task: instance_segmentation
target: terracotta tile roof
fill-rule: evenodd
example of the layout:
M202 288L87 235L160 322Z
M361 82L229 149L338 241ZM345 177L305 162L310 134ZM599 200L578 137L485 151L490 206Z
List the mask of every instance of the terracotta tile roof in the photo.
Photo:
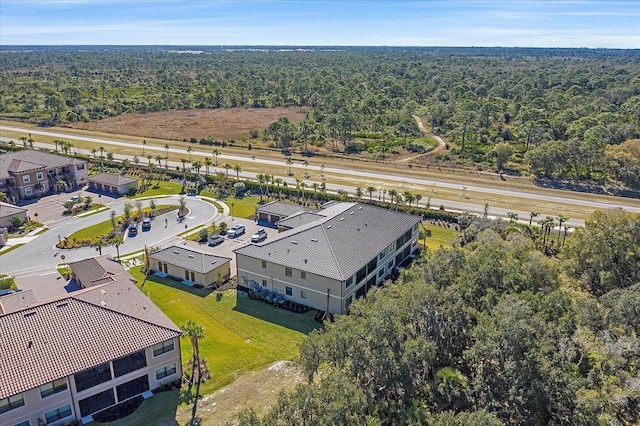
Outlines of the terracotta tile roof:
M138 179L132 178L118 174L106 173L100 173L100 174L89 176L88 179L89 182L95 182L102 183L107 185L116 186L128 185L133 184L138 182Z
M149 257L154 260L170 264L193 271L205 274L231 261L231 259L207 253L204 253L178 246L171 246L159 251L152 253Z
M0 399L31 389L46 383L181 335L178 330L161 326L111 309L69 296L65 298L48 302L35 306L0 316L0 395Z

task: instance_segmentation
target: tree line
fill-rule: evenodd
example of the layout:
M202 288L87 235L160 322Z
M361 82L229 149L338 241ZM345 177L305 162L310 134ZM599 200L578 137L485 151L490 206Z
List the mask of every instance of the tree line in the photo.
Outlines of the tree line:
M636 51L569 49L431 49L354 49L300 52L211 50L198 54L179 54L166 49L114 49L5 51L0 69L0 114L5 117L35 120L49 119L64 122L97 120L123 114L197 108L251 108L292 107L304 109L307 117L299 124L282 119L262 130L264 138L279 147L304 151L315 144L350 153L365 151L382 158L394 152L396 144L410 145L421 134L413 116L424 117L434 132L449 139L450 160L464 165L483 164L516 172L528 169L540 177L605 179L611 178L637 188L640 169L636 142L626 142L640 137L640 62Z
M638 381L640 349L640 277L637 266L640 262L640 215L614 209L594 214L585 228L577 230L560 258L549 258L536 249L523 227L495 227L487 220L471 241L431 253L401 274L396 282L387 284L353 303L350 313L325 326L324 330L312 332L300 348L299 363L308 380L291 392L283 394L263 417L250 409L239 414L240 425L392 425L609 424L634 425L640 420L640 385Z

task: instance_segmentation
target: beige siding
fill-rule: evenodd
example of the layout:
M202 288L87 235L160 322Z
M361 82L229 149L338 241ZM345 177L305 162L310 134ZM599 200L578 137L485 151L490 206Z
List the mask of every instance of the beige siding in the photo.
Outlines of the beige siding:
M154 357L151 347L145 349L147 366L96 386L92 387L81 392L77 392L73 375L67 377L67 390L44 398L40 394L40 388L34 388L24 393L25 405L7 412L0 415L0 425L15 425L27 420L33 425L37 425L37 418L44 418L45 413L70 404L74 415L51 425L68 424L72 418L80 419L79 401L108 389L113 389L114 395L116 395L115 387L146 374L148 378L150 390L157 388L163 384L180 378L182 374L180 351L180 340L177 336L174 340L174 350ZM176 363L176 373L160 380L156 380L155 371L160 368L171 365ZM113 369L111 364L112 374Z
M207 286L215 283L219 271L226 281L230 276L230 262L225 262L213 270L205 274L189 270L189 280L201 285ZM159 261L153 259L151 266L153 270L164 272L171 276L182 280L187 279L185 273L185 268L162 262L161 263L167 265L166 272L164 267L160 269ZM194 280L191 279L191 272L194 272Z

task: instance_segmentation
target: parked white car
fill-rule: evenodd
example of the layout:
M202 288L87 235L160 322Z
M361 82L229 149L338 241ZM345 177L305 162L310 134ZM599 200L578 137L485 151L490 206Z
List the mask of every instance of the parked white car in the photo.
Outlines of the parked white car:
M245 233L245 226L240 224L235 224L227 233L227 237L230 238L235 238Z
M262 229L259 229L256 233L252 235L251 240L251 242L258 243L256 242L260 242L266 239L267 238L267 234L266 230Z

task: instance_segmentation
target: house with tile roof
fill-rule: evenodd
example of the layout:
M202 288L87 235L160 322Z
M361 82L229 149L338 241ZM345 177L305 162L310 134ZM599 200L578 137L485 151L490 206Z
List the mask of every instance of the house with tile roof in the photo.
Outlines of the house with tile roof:
M153 389L181 377L180 329L155 306L135 285L135 281L120 265L120 272L110 265L108 270L91 259L70 264L76 277L83 276L91 267L103 270L88 277L93 284L75 292L48 300L37 301L28 290L0 297L0 416L0 425L38 425L40 420L53 425L69 424L73 420L92 421L92 415L137 396L149 397ZM109 278L108 282L97 284L94 276Z
M149 255L152 272L153 271L163 276L168 276L181 281L186 284L191 286L195 284L205 286L216 284L218 273L224 281L228 280L231 272L230 267L231 258L219 256L209 253L204 253L180 246L175 245L155 252Z
M311 217L305 212L298 212L278 223L286 222L286 229L277 236L262 243L246 245L235 250L238 281L240 287L249 288L259 286L281 294L286 299L321 310L339 314L347 312L349 306L356 298L364 296L371 287L382 283L396 267L400 265L417 250L418 244L420 217L365 204L332 202ZM297 216L301 217L296 227Z
M125 195L132 189L137 191L138 185L138 179L125 176L120 174L110 173L101 173L88 177L89 188L95 190L108 192L120 195Z
M87 174L88 168L87 161L71 157L53 154L43 151L27 149L0 154L0 190L16 201L20 199L30 198L48 193L50 190L74 188L79 185L81 186L87 184ZM63 187L59 189L60 183L64 183Z
M0 227L9 228L12 226L11 220L13 216L17 216L21 218L24 223L27 219L27 209L25 208L2 202L0 202Z

